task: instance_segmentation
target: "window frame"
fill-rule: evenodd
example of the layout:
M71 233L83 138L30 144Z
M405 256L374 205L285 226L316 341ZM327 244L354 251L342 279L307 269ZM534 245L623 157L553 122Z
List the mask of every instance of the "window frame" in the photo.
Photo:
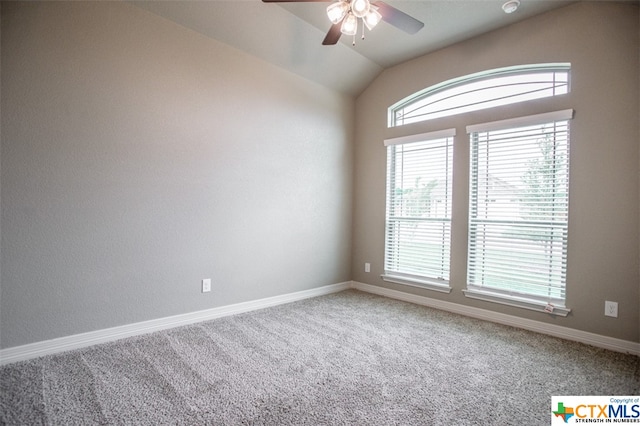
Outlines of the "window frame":
M543 98L559 96L571 92L571 63L545 63L543 64L529 64L506 67L488 70L452 79L433 85L411 95L397 102L388 108L388 128L397 127L440 118L466 114L470 112L494 108L501 106L515 104ZM416 120L412 120L408 123L398 124L397 113L414 105L452 90L459 89L485 81L500 78L539 74L544 73L566 73L566 91L562 93L555 93L556 85L539 90L552 90L552 95L541 96L509 102L469 109L465 111L439 115L435 117ZM447 109L469 108L472 104L463 103ZM491 98L478 103L498 102L499 98ZM482 87L469 92L492 89L490 88ZM432 112L424 115L436 114ZM511 95L507 97L514 97L517 95ZM453 96L461 96L461 93ZM532 84L528 82L523 84ZM443 100L434 100L438 102Z
M387 128L409 126L418 129L429 128L430 123L442 122L449 126L453 123L458 128L464 128L470 117L492 115L494 109L499 107L498 115L507 114L513 109L503 107L513 104L523 105L519 110L539 110L535 105L565 105L563 101L554 99L571 93L572 64L568 62L557 62L509 66L466 75L442 82L412 94L388 107ZM565 316L572 310L567 307L566 275L569 261L565 260L563 276L564 284L564 293L560 293L561 300L553 304L518 294L498 294L471 286L465 278L466 287L461 290L466 297L537 311L553 315ZM559 114L571 115L565 121L573 119L573 109L466 126L470 138L473 131L489 125L498 126L516 124L524 126L528 120L538 121ZM449 283L431 282L420 277L407 276L399 277L387 273L387 269L381 278L385 281L420 287L449 293L452 289ZM404 117L409 121L398 125L395 112L440 92L440 97L432 99L415 106L417 108L428 107L413 116ZM450 251L449 268L464 262L466 268L464 274L468 279L469 267L469 234L467 234L465 250L466 257L452 251L450 239ZM567 182L566 187L566 225L563 250L564 257L568 256L569 202L569 186ZM455 98L465 100L457 106L444 101L438 108L428 108L429 102ZM536 208L523 194L523 199L517 198L508 201L523 204L518 208L530 209L532 215ZM470 96L465 99L466 93L486 93L492 95L485 103L481 97ZM543 78L528 80L519 80L517 76L535 76L536 73L547 73ZM459 232L461 224L452 219L450 232ZM443 114L444 121L438 121L441 111L459 108L454 114ZM468 203L466 225L470 231L471 203ZM385 217L385 269L387 258L387 221ZM530 279L530 283L522 286L531 285L533 289L540 284L540 280ZM531 84L529 92L525 89L510 90L512 87L520 85L524 88L526 84ZM455 182L462 172L453 170L452 179ZM526 231L531 238L539 236L536 230ZM486 88L477 84L494 78ZM470 150L466 158L471 168L472 160ZM515 98L516 102L500 102L508 98ZM471 187L466 187L467 197L471 197ZM515 76L513 80L502 79L503 76ZM506 87L504 95L498 92L501 87ZM471 170L466 180L471 185ZM542 99L549 99L542 103L531 103ZM443 93L452 88L461 88L459 90ZM421 135L411 135L404 138L415 138ZM567 167L565 178L569 179L569 171ZM428 117L427 119L417 119L420 115ZM567 132L567 143L570 144L570 136ZM474 108L476 104L485 106L482 108ZM565 159L570 162L568 151ZM459 183L455 187L463 189ZM465 87L468 83L474 86ZM452 187L452 192L458 191ZM566 123L568 129L571 124ZM389 178L387 169L387 182ZM532 93L530 97L526 93Z
M424 288L440 292L449 293L451 289L449 282L451 255L451 229L453 177L453 157L456 129L445 129L437 131L384 140L384 144L387 149L386 203L385 212L385 224L384 273L381 277L384 281ZM391 174L391 169L396 166L391 161L397 161L396 157L390 157L393 146L406 145L417 143L437 142L447 138L446 146L448 162L446 169L446 190L448 219L444 219L443 223L448 221L448 238L443 236L443 242L449 245L443 249L447 254L446 262L447 274L446 279L424 275L413 274L406 271L394 270L388 267L391 262L390 257L390 238L393 233L392 228L391 210L394 203L394 195L391 186L391 181L396 178ZM439 219L430 219L428 220L437 223ZM401 243L394 241L394 248ZM394 224L399 220L393 219Z
M566 316L571 310L566 307L566 278L563 282L565 292L562 300L539 297L529 294L491 288L483 288L469 283L472 243L471 245L472 233L471 229L473 217L472 209L474 208L473 197L474 174L470 169L469 182L470 186L469 193L469 216L468 220L469 232L467 240L467 287L463 292L467 297L486 301L495 302L512 306L539 311L543 311L555 315ZM472 138L474 134L499 130L506 130L522 128L530 126L561 122L567 122L567 127L574 114L574 109L563 110L517 118L467 126L466 130L469 135L470 147L473 142ZM566 248L568 240L568 204L567 204L565 229L564 250L563 255L565 259L563 267L566 271ZM470 149L470 168L474 166L473 149ZM570 144L569 130L567 129L567 144ZM567 146L567 158L570 150ZM567 163L567 179L569 172ZM568 196L568 182L567 184L567 198Z

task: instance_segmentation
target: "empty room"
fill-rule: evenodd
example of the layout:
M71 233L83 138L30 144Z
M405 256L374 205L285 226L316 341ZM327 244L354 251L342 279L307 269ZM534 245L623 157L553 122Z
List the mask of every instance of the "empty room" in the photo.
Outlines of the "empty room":
M501 0L167 1L0 1L0 424L423 425L528 425L608 422L640 423L640 1Z

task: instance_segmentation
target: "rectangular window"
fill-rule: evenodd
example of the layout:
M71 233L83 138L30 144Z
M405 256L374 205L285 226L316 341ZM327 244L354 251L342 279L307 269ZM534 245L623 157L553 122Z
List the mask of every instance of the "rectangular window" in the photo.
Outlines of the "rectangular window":
M388 140L384 141L387 148L387 191L385 259L383 279L404 284L420 286L446 292L451 291L448 284L449 278L451 218L453 138L455 129L441 131Z
M466 295L489 300L493 297L519 302L524 308L550 304L562 309L565 305L565 289L567 257L569 171L569 120L573 113L572 109L540 115L467 127L471 143L469 227L467 283Z

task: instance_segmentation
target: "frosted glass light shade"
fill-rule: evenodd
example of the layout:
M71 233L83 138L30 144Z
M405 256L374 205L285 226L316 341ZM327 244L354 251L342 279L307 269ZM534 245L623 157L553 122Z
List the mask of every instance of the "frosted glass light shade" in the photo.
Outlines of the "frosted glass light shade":
M349 13L343 21L341 28L341 32L346 35L355 35L357 31L357 18L351 13Z
M381 21L382 17L382 15L376 10L372 7L365 17L364 16L363 20L366 26L369 30L371 30Z
M346 2L341 0L331 4L327 8L327 14L331 22L335 24L339 23L346 15L349 9L349 4Z
M352 0L351 5L351 10L353 14L357 18L362 18L367 15L370 9L370 5L369 0Z

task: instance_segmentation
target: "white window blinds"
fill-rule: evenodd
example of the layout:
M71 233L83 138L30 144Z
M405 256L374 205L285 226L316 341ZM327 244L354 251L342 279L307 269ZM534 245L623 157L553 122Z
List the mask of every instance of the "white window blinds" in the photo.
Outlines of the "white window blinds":
M384 141L387 148L387 193L385 259L385 278L402 279L413 283L436 284L448 286L450 253L452 170L453 138L456 129L441 131Z
M571 109L526 118L469 126L471 146L469 230L467 279L469 290L489 291L494 294L564 306L567 253L569 170L569 120L573 113Z

